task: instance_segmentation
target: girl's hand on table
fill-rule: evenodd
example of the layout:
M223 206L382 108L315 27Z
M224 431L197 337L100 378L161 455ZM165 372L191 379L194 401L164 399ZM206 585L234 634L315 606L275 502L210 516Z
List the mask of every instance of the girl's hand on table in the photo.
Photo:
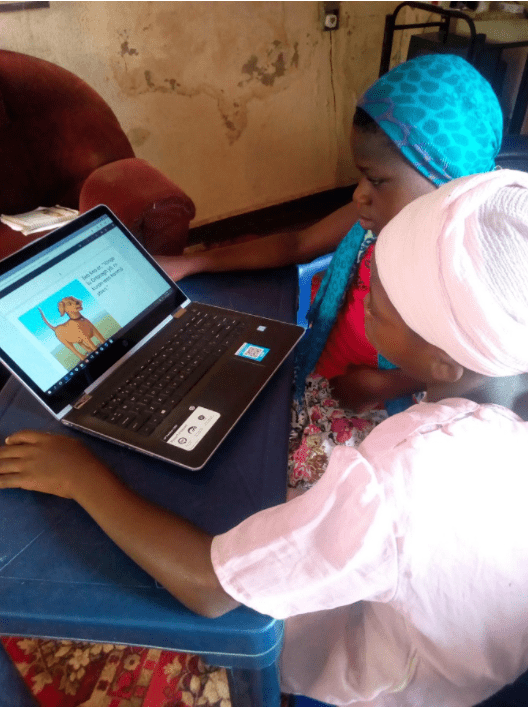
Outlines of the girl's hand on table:
M22 431L9 435L0 449L0 489L17 488L41 492L72 499L79 503L110 538L140 566L190 609L213 619L240 605L220 585L212 564L211 553L212 536L196 527L187 521L139 496L127 487L81 443L69 437L57 436L35 431Z
M167 256L155 255L155 259L160 266L173 281L177 281L187 276L200 272L201 269L198 263L198 259L184 255L178 256Z
M69 437L52 435L40 432L26 430L15 433L7 437L4 444L0 449L0 489L9 488L20 488L75 499L76 493L84 484L97 484L97 480L102 476L111 474L107 467L100 461L81 443Z

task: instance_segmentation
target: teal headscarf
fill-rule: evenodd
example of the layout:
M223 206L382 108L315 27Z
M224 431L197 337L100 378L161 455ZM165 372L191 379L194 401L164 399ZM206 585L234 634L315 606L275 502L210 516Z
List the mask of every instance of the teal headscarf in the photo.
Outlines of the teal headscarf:
M364 94L357 105L370 115L412 165L425 177L437 186L462 176L493 170L502 139L503 117L498 100L490 85L473 66L459 56L445 54L420 56L402 64L380 78ZM309 329L298 348L296 362L296 399L302 398L306 378L313 370L320 357L366 247L376 239L356 223L338 246L308 314ZM380 368L393 366L380 356Z

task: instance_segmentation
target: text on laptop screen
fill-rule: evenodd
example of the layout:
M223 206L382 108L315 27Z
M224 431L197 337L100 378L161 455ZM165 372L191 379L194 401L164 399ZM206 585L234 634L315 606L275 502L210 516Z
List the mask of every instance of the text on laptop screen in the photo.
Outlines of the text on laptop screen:
M81 229L0 277L0 346L43 391L47 391L80 367L102 347L111 345L113 337L155 303L171 292L170 286L142 254L107 216Z

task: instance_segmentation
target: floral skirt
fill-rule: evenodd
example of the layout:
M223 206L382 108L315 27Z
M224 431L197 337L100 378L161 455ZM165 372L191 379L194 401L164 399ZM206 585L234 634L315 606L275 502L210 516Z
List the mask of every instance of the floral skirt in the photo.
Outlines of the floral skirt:
M328 380L317 374L311 374L307 379L303 401L299 403L295 401L292 406L292 420L289 445L288 486L299 491L310 488L323 474L328 464L330 456L334 448L339 445L355 447L370 433L373 428L387 417L387 413L382 407L362 413L358 413L340 408L338 402L333 398Z

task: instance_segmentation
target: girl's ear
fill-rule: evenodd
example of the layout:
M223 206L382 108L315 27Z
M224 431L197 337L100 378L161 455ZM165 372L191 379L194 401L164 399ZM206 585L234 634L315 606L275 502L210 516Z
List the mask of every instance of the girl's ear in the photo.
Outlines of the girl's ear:
M436 381L446 383L454 383L461 379L464 372L463 366L454 360L444 351L435 346L431 345L432 349L429 363L431 375Z

